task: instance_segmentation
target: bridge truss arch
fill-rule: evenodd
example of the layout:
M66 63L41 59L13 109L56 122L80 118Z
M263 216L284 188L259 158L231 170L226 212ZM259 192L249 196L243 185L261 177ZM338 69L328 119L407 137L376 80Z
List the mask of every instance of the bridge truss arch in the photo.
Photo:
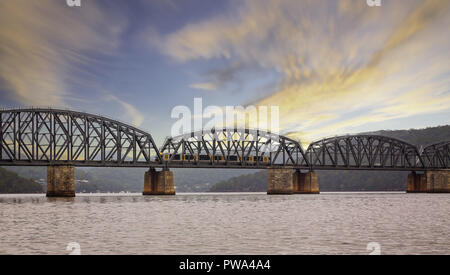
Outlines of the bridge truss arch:
M345 136L341 136L324 139L311 143L306 152L311 165L315 169L378 170L424 170L426 166L416 146L410 144L399 139L376 135L349 135Z
M30 108L22 109L0 110L0 165L42 166L51 165L64 165L71 164L79 166L119 167L123 166L142 167L149 167L155 160L159 161L160 155L158 149L151 135L137 128L115 120L100 116L86 113L67 110L55 109Z
M163 161L166 165L173 167L178 165L183 166L239 168L253 168L282 167L293 168L302 166L308 170L309 164L305 153L299 142L280 135L258 130L244 129L213 129L209 131L204 130L190 133L174 137L167 138L164 144L160 150Z
M426 166L431 167L446 169L450 169L450 141L442 142L430 145L424 148L422 153L422 157L424 161Z

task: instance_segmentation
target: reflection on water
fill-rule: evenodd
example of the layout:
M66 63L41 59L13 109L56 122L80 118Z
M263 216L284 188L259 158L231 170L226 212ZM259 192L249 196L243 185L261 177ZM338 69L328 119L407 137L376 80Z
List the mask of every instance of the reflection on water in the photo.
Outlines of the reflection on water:
M69 254L66 248L69 242L79 242L82 254L369 254L366 249L369 241L381 244L381 254L450 254L450 194L364 193L325 193L314 195L269 196L261 193L208 194L179 194L175 196L142 196L138 194L101 194L89 195L77 194L77 198L47 198L43 195L0 195L0 254Z

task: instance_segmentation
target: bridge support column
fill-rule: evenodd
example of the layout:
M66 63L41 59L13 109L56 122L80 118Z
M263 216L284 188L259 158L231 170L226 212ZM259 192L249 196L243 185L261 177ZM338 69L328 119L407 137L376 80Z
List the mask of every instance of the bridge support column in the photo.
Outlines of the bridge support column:
M301 171L297 170L294 175L294 193L297 194L318 194L320 193L319 189L318 178L317 173L312 171L305 173L301 173Z
M151 168L145 173L144 180L144 188L143 195L175 195L174 183L173 176L173 172L167 169L163 169L162 171L157 171L153 168Z
M294 194L294 174L292 169L274 168L268 168L268 187L267 194Z
M437 171L428 171L425 173L427 180L427 191L430 193L450 193L450 170L441 170Z
M408 175L407 182L407 193L450 193L450 171L446 170L439 170L437 171L427 171L423 174L417 174L413 172Z
M413 172L408 175L407 180L407 193L426 193L427 191L426 177L425 174L418 174L415 172Z
M47 166L47 188L46 197L75 197L75 183L74 170L75 170L74 166L66 165L56 166Z

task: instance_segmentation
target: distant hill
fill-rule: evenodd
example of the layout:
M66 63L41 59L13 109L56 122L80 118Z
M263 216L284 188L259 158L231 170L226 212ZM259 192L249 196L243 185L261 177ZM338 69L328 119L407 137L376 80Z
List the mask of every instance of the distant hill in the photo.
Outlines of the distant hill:
M147 169L139 168L75 168L75 180L76 178L75 188L76 192L84 192L88 193L103 192L118 192L122 191L135 192L142 192L144 181L144 174ZM211 186L220 181L226 180L234 176L248 174L254 172L247 170L211 169L171 169L174 173L176 192L207 192ZM5 167L6 170L12 171L24 177L46 182L46 167L12 167ZM46 187L44 183L44 191Z
M395 138L402 140L419 147L421 146L425 146L443 141L450 140L450 125L445 125L447 126L430 127L422 129L398 130L391 131L383 130L372 132L368 132L364 134L371 134L387 136Z
M365 171L317 171L318 175L320 191L402 191L406 190L406 179L408 172L399 172L385 171L381 172ZM210 188L209 192L267 192L267 171L263 170L253 174L234 177L226 181L219 182Z
M210 188L208 192L263 192L267 191L267 171L263 170L258 171L258 172L251 174L234 177L228 180L217 183Z
M31 179L27 179L19 176L15 173L0 167L0 193L43 193L43 186L39 183Z
M406 179L408 172L397 172L387 171L383 172L363 171L317 171L319 180L320 191L402 191L406 190ZM381 131L362 133L365 134L371 134L387 136L403 140L419 147L447 140L450 140L450 125L445 126L433 127L422 129L401 130L391 131ZM237 176L225 181L221 181L210 188L209 192L263 192L267 191L267 171L259 171L249 175Z

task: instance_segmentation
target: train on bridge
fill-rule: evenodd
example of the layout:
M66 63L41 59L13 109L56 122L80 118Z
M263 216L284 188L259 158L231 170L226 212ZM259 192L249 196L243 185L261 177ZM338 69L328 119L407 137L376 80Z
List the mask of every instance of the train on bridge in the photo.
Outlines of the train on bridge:
M266 156L256 156L240 157L232 155L231 156L215 155L216 156L203 154L204 155L186 155L165 153L161 153L163 161L168 161L170 160L174 162L189 161L209 162L212 161L225 163L226 162L232 162L239 163L245 161L248 163L257 163L255 162L270 163L270 157ZM159 161L155 156L154 161Z

